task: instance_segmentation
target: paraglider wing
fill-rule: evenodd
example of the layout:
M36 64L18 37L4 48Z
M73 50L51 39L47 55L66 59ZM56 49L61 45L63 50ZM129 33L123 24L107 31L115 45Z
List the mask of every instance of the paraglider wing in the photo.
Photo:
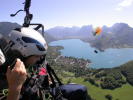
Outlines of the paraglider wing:
M97 27L93 32L93 34L94 36L99 35L102 31L103 30L99 27Z

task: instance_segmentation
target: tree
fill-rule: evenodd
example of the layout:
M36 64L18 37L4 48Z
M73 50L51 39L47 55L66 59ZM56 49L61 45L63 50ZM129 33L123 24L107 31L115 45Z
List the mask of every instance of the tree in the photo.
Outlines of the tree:
M112 100L113 96L112 98L112 95L108 94L104 96L106 97L105 98L109 99L107 100Z

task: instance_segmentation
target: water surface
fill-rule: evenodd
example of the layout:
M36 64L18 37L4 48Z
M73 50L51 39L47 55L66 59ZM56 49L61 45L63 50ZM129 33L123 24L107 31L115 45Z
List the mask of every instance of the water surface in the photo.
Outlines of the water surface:
M65 49L61 50L61 54L65 56L70 56L78 58L90 59L92 63L91 62L90 67L97 68L109 68L118 66L127 62L131 60L133 60L133 49L131 48L114 49L107 49L103 52L98 51L98 53L96 53L93 51L97 49L91 47L89 44L90 43L86 43L78 39L70 39L68 40L61 40L52 42L48 45L55 46L63 46L64 48Z

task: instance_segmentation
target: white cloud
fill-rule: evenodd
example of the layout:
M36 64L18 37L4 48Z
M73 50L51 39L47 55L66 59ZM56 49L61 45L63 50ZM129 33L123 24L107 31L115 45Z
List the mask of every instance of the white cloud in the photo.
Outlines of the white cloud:
M133 4L133 0L123 0L123 1L119 3L117 8L116 9L117 11L121 11L123 8L131 6Z
M124 0L118 4L118 6L125 7L131 6L133 4L133 0Z

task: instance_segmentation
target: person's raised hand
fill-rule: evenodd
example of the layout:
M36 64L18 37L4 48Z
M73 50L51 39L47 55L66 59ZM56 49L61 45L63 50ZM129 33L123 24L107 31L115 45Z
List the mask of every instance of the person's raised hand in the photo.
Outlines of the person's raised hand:
M12 91L20 91L24 82L25 82L27 75L26 69L24 63L19 59L17 59L16 63L13 69L11 70L9 66L6 73L6 75L8 83L9 90Z

